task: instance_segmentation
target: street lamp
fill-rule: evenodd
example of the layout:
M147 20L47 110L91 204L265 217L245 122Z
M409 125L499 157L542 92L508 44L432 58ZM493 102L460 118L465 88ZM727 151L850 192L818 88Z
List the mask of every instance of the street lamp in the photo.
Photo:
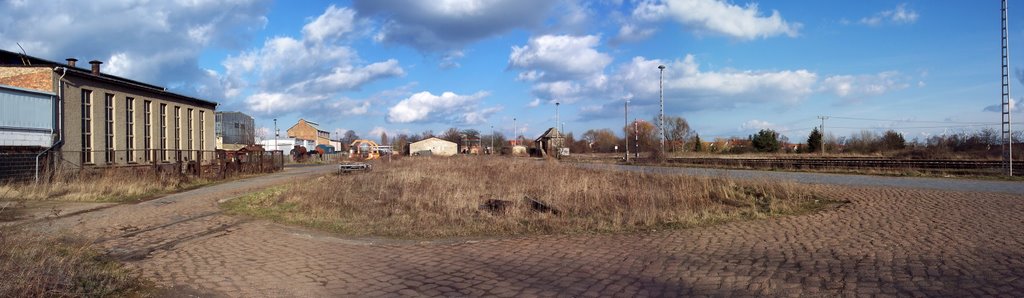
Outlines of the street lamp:
M624 107L624 145L625 151L624 161L628 163L629 152L628 131L629 122L628 119L628 109L629 97L625 98Z
M659 127L661 131L661 153L665 154L666 137L664 123L664 94L663 81L664 71L667 66L661 65L658 66L660 73L659 83L660 95L660 108L659 123Z
M490 137L490 144L491 142L489 153L493 155L494 146L494 142L495 134L494 127L492 124L490 127L492 131L492 133Z
M555 103L556 107L556 118L555 127L557 128L559 122L559 113L558 108L560 104L560 102L557 102ZM561 134L561 132L558 133Z
M517 146L518 145L517 126L517 119L515 118L513 118L514 125L513 136L513 146Z
M277 127L277 119L275 118L272 120L274 121L275 139L274 146L274 150L279 150L278 140L279 136L279 131Z

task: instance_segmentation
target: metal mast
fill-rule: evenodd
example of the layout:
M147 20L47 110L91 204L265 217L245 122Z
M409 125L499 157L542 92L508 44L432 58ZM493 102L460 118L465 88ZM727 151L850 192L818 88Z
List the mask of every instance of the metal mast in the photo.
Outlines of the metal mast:
M1011 117L1010 104L1009 60L1007 21L1007 0L1002 0L1001 21L1002 28L1001 32L1002 38L1002 96L1001 100L1002 112L1001 120L1002 128L1002 142L1003 164L1004 172L1009 176L1013 176L1012 143Z
M667 66L661 65L658 66L660 73L659 81L660 99L660 104L659 125L661 140L661 147L660 149L662 154L665 154L666 138L664 118L664 97L663 78L664 70Z

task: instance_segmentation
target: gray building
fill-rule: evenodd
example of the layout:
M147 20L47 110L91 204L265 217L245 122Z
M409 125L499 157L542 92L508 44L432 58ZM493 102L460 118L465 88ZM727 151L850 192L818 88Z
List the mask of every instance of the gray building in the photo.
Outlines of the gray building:
M216 112L215 114L216 128L215 126L216 135L223 144L230 144L247 145L256 144L255 139L255 130L254 119L248 115L240 112Z

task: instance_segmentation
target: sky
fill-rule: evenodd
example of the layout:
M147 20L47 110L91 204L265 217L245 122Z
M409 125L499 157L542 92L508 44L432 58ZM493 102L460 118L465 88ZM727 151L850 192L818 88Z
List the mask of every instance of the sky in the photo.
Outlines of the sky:
M347 129L376 140L382 132L416 134L429 130L439 133L451 127L512 135L514 127L529 139L556 125L556 114L566 131L580 134L589 129L609 128L621 135L624 102L629 101L629 119L655 120L659 112L659 82L663 82L665 115L685 117L703 139L748 135L769 127L799 143L826 115L825 130L840 137L865 130L880 132L893 128L911 139L1000 126L1000 1L766 1L674 0L446 0L424 1L380 0L329 1L203 0L155 1L49 1L3 0L0 9L0 48L56 61L69 57L103 61L104 72L167 87L171 91L218 102L218 111L241 111L255 117L257 126L272 132L275 118L282 133L302 117L339 136ZM1024 57L1024 8L1009 5L1009 27L1012 94L1024 94L1023 67L1014 66L1014 57Z

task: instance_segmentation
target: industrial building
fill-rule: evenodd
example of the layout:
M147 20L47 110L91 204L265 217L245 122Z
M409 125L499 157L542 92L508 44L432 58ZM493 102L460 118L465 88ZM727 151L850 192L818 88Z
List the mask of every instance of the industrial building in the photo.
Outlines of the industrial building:
M68 164L87 167L198 160L212 158L214 154L202 154L215 149L214 113L217 103L171 92L162 87L103 73L100 61L90 61L90 68L81 68L76 65L77 59L69 58L65 64L12 52L0 50L0 85L9 85L4 90L42 96L25 111L18 110L18 115L3 114L4 119L20 119L53 113L52 127L43 127L42 122L25 124L31 132L38 134L46 130L49 135L48 141L38 150L58 153L60 158L52 158ZM53 96L52 104L46 105L44 96ZM37 143L44 137L34 136ZM12 132L6 132L7 138L11 138ZM12 111L5 107L3 111Z
M295 125L287 129L287 135L289 138L293 138L297 140L312 141L314 147L317 145L330 145L330 133L319 128L319 124L301 118Z
M236 150L245 146L255 144L255 128L254 119L249 115L239 112L215 112L215 119L216 125L215 129L217 140L217 149L221 149Z
M434 137L433 137L409 144L409 155L427 155L450 156L456 155L458 151L456 143Z

